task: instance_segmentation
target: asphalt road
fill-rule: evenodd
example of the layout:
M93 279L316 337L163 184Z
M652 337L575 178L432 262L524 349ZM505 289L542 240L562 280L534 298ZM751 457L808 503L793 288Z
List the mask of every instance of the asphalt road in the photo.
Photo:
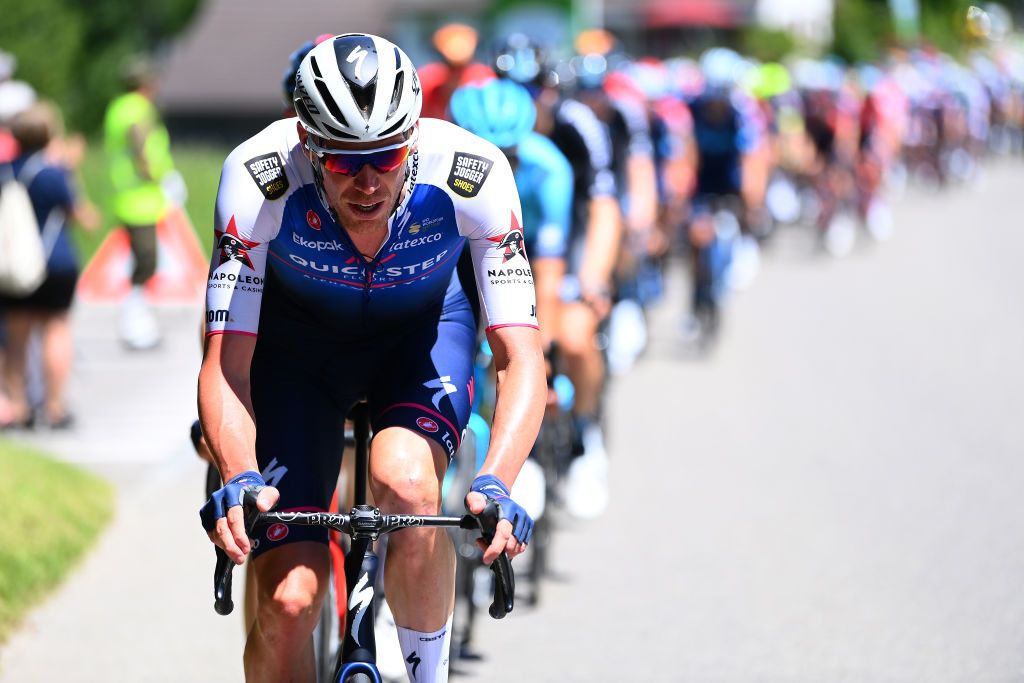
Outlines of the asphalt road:
M778 235L753 286L731 299L720 345L707 357L695 358L678 337L685 288L676 272L666 301L654 312L650 350L630 375L616 379L610 394L611 507L600 521L563 523L552 552L557 578L547 583L541 609L520 608L503 622L485 621L477 638L487 658L457 665L465 681L826 681L987 682L1024 680L1024 378L1024 164L992 165L980 185L933 194L913 192L896 205L897 230L891 242L876 245L861 235L854 253L839 261L814 253L806 231L794 228ZM240 681L241 626L237 619L217 617L211 609L212 554L196 520L203 471L189 451L185 430L194 413L197 312L185 309L162 311L168 343L153 355L125 355L116 348L111 309L81 309L75 318L80 342L73 395L83 425L74 438L35 437L35 442L112 477L120 489L119 513L111 529L74 575L0 651L0 681Z

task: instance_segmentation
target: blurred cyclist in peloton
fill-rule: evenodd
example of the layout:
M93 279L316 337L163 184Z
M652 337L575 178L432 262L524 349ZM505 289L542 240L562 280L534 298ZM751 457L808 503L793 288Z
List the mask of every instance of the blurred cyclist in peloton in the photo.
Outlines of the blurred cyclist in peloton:
M742 67L739 55L725 48L714 48L703 55L700 62L703 87L688 103L693 118L694 136L698 158L691 219L688 234L692 257L693 290L691 316L687 323L689 335L707 340L717 331L720 304L727 286L727 272L735 281L734 286L748 284L751 277L751 260L756 258L756 242L744 236L750 196L763 196L764 172L758 172L756 155L763 135L756 105L736 88ZM745 268L737 268L737 255L745 247L750 255ZM724 209L736 219L725 223L715 219Z
M418 68L423 98L423 117L448 119L449 101L454 91L462 85L483 82L494 78L494 73L487 65L473 61L478 43L478 34L474 28L466 24L450 23L439 28L433 35L433 44L443 61L428 63Z
M567 476L566 507L571 514L584 518L595 517L603 512L608 503L607 458L599 415L600 399L605 377L605 360L596 342L598 326L611 310L613 273L621 240L622 224L614 174L611 168L611 144L607 128L587 106L563 93L540 45L524 34L513 34L498 44L494 68L498 75L525 85L533 96L537 109L536 130L551 139L572 166L574 178L567 272L562 284L560 324L556 337L567 374L576 386L573 412L577 435L576 451L579 455L570 465Z
M589 107L608 128L611 140L612 158L611 162L625 225L623 247L618 253L616 300L609 323L607 356L610 369L618 374L627 371L646 344L646 322L635 280L640 266L649 261L649 250L658 215L658 185L651 129L644 96L623 70L629 63L614 37L603 29L582 32L576 42L577 55L572 61L577 98Z

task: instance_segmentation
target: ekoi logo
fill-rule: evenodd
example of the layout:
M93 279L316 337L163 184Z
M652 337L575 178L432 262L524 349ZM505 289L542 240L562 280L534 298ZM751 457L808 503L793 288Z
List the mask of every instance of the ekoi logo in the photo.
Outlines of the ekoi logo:
M278 542L284 539L289 534L289 527L285 524L277 523L268 527L266 534L268 540L274 542Z
M439 426L435 421L427 417L419 417L416 421L417 426L422 430L429 433L435 433L439 431Z

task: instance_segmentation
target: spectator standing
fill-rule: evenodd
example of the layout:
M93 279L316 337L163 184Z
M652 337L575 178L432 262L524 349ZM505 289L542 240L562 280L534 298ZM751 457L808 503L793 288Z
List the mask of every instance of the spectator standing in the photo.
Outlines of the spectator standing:
M73 422L64 400L73 352L69 315L78 275L78 261L68 226L69 218L91 230L97 227L100 217L92 205L78 197L72 183L72 170L81 162L83 145L63 140L62 122L58 108L47 102L37 102L15 117L11 124L11 130L20 151L12 163L14 173L26 187L42 234L47 260L47 277L34 292L24 297L0 296L7 334L7 355L4 372L11 410L2 427L31 427L40 420L52 428L68 428ZM26 383L27 348L34 332L40 333L43 377L45 385L44 398L40 413L36 414L28 398Z
M124 71L124 82L127 92L115 98L107 108L104 125L106 149L109 158L111 179L114 190L112 207L115 219L128 233L135 266L131 275L132 288L122 310L121 338L129 348L144 349L156 346L161 340L155 317L145 301L143 287L156 271L157 261L156 225L165 217L170 205L162 185L180 178L173 170L168 133L153 102L157 84L156 73L151 63L143 59L136 59Z

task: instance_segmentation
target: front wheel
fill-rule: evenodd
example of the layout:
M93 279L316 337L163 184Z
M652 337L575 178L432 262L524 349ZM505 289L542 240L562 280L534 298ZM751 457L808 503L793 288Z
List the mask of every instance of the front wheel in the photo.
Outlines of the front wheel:
M344 683L374 683L373 679L369 675L365 673L359 672L360 673L355 673L349 676L345 679Z

